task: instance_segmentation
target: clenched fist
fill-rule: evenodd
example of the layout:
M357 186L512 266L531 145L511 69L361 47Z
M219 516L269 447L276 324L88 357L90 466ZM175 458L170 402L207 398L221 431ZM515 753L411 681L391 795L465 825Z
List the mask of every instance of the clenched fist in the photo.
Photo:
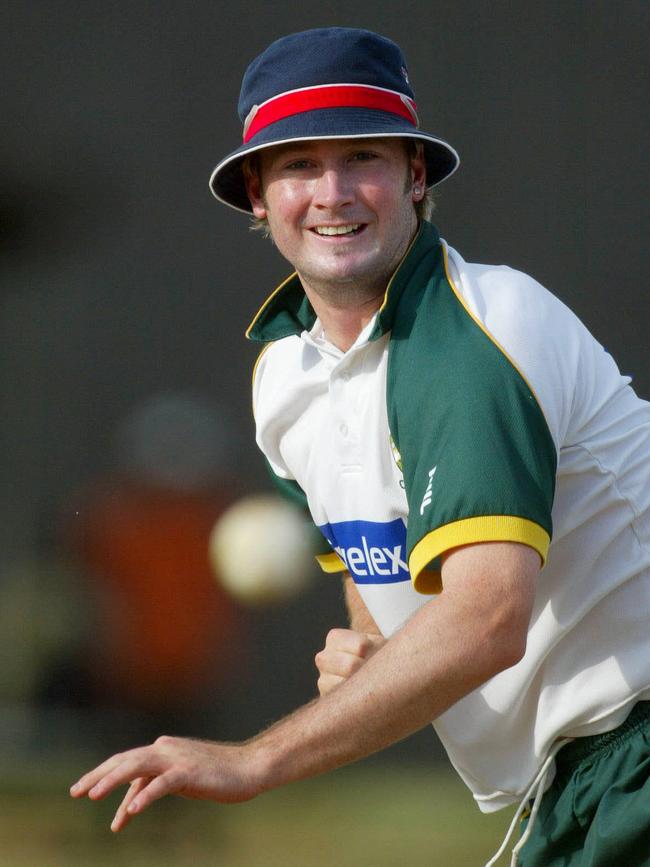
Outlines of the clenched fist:
M358 632L350 629L334 628L327 634L325 647L315 655L316 666L320 674L318 681L318 689L321 696L329 692L360 669L366 660L372 656L385 642L384 637L378 634Z

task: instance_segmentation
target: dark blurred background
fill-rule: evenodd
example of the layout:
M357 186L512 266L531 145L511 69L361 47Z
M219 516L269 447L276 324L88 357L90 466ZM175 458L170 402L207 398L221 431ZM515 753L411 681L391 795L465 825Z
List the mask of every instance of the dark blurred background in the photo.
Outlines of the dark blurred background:
M425 2L299 4L162 0L5 3L0 28L2 67L0 162L0 382L2 454L0 544L0 727L5 751L61 749L87 742L98 750L132 742L160 725L220 737L244 737L314 694L313 656L329 626L344 622L340 594L331 578L316 577L309 592L283 607L249 612L202 587L156 586L155 551L174 537L174 509L192 516L185 535L163 558L181 560L228 500L268 485L256 448L250 412L250 373L257 351L242 334L264 297L288 270L268 241L249 233L246 217L215 202L206 186L212 167L241 140L235 104L245 65L272 40L288 32L331 24L372 28L396 40L405 51L424 129L438 133L459 149L463 166L438 192L436 221L444 237L469 260L510 264L531 273L575 310L633 379L640 394L649 397L648 341L647 2L558 0L545 3ZM140 672L167 671L157 687L140 689L127 653L121 664L133 674L132 695L120 690L119 648L126 642L136 660L157 641L164 654L165 630L181 632L181 605L190 595L196 611L211 609L184 673L153 655ZM159 611L168 605L161 624L147 621L147 599ZM116 550L138 551L142 539L143 560L121 561ZM132 575L145 575L138 599L130 599ZM177 700L164 700L184 678L191 682ZM121 620L130 624L131 638L114 633ZM191 678L195 661L212 660Z

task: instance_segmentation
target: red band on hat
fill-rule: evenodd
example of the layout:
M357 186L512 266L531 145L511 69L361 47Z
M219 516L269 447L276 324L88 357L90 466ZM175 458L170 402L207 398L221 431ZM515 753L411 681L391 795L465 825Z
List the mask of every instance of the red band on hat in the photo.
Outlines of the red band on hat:
M335 84L302 89L278 95L259 106L254 106L247 118L244 127L243 139L245 144L258 133L269 125L277 121L297 114L319 109L350 107L374 109L398 115L417 127L418 123L415 102L405 95L394 91L369 86L346 84Z

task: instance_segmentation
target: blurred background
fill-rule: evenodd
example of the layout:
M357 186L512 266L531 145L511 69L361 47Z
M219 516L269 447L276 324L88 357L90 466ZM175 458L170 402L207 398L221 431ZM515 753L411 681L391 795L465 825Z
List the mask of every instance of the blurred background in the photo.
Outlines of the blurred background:
M368 27L395 39L406 53L423 127L449 140L461 153L462 169L438 191L436 221L443 236L469 260L508 264L531 273L576 311L646 398L650 396L648 353L647 68L648 4L643 2L479 2L328 3L324 9L262 2L28 1L4 3L0 23L3 73L0 151L0 437L0 865L249 865L392 864L405 856L415 865L474 865L486 859L507 818L483 819L449 771L432 732L425 732L364 765L232 809L174 802L160 806L117 840L107 831L111 807L68 802L66 786L96 759L165 731L221 739L243 739L316 694L313 658L329 628L346 620L337 581L314 573L304 590L282 604L247 607L220 590L207 559L207 541L216 520L236 498L269 488L256 448L250 410L250 372L258 350L242 337L251 316L288 270L268 241L248 231L247 218L215 202L206 186L213 166L241 140L235 107L244 66L272 40L288 32L327 25Z

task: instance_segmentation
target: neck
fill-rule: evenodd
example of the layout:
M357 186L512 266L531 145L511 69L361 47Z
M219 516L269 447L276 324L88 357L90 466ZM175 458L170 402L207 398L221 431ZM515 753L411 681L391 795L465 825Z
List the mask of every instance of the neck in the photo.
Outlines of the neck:
M358 336L382 305L384 297L384 292L350 306L339 306L328 302L308 287L304 286L305 292L314 310L320 321L328 340L340 350L346 352L355 342Z
M319 284L297 271L306 295L320 321L328 340L343 352L347 351L355 342L359 335L382 305L387 288L398 267L405 257L417 233L418 222L407 246L389 274L384 274L382 278L360 284L351 279L343 285Z

